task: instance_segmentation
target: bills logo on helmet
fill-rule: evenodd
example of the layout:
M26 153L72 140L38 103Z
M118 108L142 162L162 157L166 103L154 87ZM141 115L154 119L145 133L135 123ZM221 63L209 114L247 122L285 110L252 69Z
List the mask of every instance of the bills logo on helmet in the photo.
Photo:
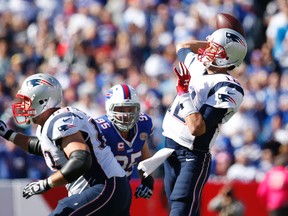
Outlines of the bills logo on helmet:
M106 99L110 99L113 95L113 90L111 88L106 95Z
M235 42L239 43L243 46L246 47L246 44L245 43L241 38L234 34L230 32L226 32L226 42L227 44L231 42Z
M221 102L230 102L236 104L235 100L230 96L226 94L218 94L218 100L219 98Z

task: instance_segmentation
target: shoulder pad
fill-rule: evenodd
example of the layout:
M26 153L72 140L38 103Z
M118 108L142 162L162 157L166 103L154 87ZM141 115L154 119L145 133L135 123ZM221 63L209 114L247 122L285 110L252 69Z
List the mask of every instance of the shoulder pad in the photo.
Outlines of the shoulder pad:
M56 140L66 136L71 135L79 131L82 126L83 122L81 119L82 118L76 118L78 117L73 114L73 112L63 112L53 116L53 118L50 122L48 130L48 132L52 133L48 136L52 138L52 140Z
M108 129L108 131L111 127L112 129L112 122L108 119L107 115L103 115L99 117L98 117L95 119L94 119L98 126L100 130L103 130L101 131Z
M232 108L237 109L240 105L243 99L244 94L242 93L243 91L242 87L238 86L237 87L239 88L234 88L230 86L223 86L220 88L216 89L216 91L207 98L206 104L210 105L217 108Z
M146 128L144 129L148 132L148 136L149 135L153 134L154 128L153 121L152 123L152 118L148 115L145 113L140 113L139 118L139 119L138 123L139 127Z
M194 59L196 57L192 55L195 54L190 50L192 49L186 48L181 48L177 53L178 60L182 62L188 63L188 61L190 61L189 64L189 66ZM190 55L188 58L187 55Z

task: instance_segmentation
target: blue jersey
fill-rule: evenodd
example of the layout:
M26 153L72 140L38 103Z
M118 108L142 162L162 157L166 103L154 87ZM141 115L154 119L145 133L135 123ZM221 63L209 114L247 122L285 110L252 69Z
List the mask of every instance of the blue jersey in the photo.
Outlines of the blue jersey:
M130 179L135 165L137 165L141 160L141 155L142 157L141 151L144 144L147 140L149 136L153 134L153 125L151 117L144 113L140 113L139 120L133 129L130 130L130 132L133 137L130 142L124 139L115 127L113 123L108 119L107 115L104 115L97 118L96 121L104 136L106 140L106 144L109 145L117 160L125 171L128 178Z

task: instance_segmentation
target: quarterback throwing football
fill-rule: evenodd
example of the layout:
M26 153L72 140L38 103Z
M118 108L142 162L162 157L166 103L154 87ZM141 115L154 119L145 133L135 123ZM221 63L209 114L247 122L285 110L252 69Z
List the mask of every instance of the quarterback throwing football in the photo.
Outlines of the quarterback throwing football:
M209 151L217 135L221 125L229 120L238 109L242 101L244 94L243 89L238 81L230 75L230 71L241 64L247 52L247 46L246 41L243 36L234 30L226 28L222 28L217 30L207 37L208 41L199 41L193 40L177 45L177 53L179 62L179 69L173 68L178 78L177 88L177 95L169 109L168 109L163 122L163 134L165 137L165 147L174 149L175 150L172 154L164 163L164 167L165 175L164 182L166 194L170 205L170 216L192 216L199 215L199 202L204 185L208 179L211 162L211 155Z

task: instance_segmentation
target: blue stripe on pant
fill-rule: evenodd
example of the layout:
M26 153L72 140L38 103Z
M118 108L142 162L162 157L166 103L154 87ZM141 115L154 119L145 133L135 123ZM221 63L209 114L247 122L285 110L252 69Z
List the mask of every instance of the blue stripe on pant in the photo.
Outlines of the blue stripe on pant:
M166 137L165 147L176 149L176 150L164 163L165 176L164 179L165 191L169 202L170 208L170 216L199 216L199 207L202 191L205 184L208 178L210 172L211 160L211 155L209 152L205 151L190 150L178 144L172 140Z

